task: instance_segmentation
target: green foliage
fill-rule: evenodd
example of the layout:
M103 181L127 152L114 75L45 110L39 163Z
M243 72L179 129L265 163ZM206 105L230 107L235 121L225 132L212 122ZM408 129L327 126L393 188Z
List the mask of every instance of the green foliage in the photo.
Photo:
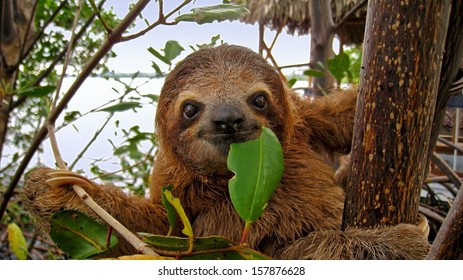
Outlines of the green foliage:
M147 50L158 59L160 60L171 67L174 59L178 57L184 49L177 41L173 41L171 40L166 42L164 49L162 49L163 54L151 47ZM155 70L158 75L161 75L162 73L159 66L153 61L152 62L152 66Z
M51 228L50 235L53 241L65 252L74 259L85 259L104 252L116 245L119 241L113 232L108 239L108 229L104 226L83 214L77 211L71 210L65 210L54 213L50 219Z
M345 77L352 77L352 75L350 72L350 63L349 56L345 53L339 53L332 58L327 60L327 67L330 72L336 80L340 81L341 80Z
M172 191L173 187L174 186L170 185L166 187L163 187L161 192L162 198L162 203L166 210L170 229L169 228L168 236L171 234L172 230L176 228L177 224L177 216L175 208L168 200L165 193L163 192L167 191L165 190Z
M362 61L362 50L360 46L356 46L354 47L350 47L345 49L343 52L349 56L350 63L350 67L349 69L352 76L347 81L346 79L343 81L350 83L357 84L359 83L360 73Z
M211 23L215 21L236 20L249 13L249 12L244 5L224 4L218 4L220 5L209 6L197 8L193 8L189 14L185 14L178 16L175 20L176 22L185 21L189 21L199 23L197 24Z
M56 87L54 86L48 85L50 86L43 86L33 87L27 88L18 92L21 95L25 97L36 97L38 98L47 96L56 90Z
M303 72L304 75L315 77L321 77L325 75L327 70L335 79L344 83L354 84L358 84L359 80L360 71L361 63L361 56L362 56L360 47L350 47L345 49L342 53L336 55L332 58L328 59L326 63L326 69L320 62L319 67L324 70L309 69Z
M99 111L110 112L110 113L121 112L126 111L131 109L135 110L136 108L140 108L141 106L140 102L121 102L121 103L106 107L99 110Z
M9 246L11 250L19 260L26 260L28 255L28 253L26 241L22 231L19 226L15 223L9 223L7 229Z
M235 143L231 144L230 152L227 160L228 168L236 174L229 182L229 191L232 202L236 210L242 219L247 222L254 222L260 217L266 206L267 202L277 187L282 176L284 168L283 152L277 137L270 129L263 127L262 132L260 137L254 140L242 143Z
M220 38L220 34L217 35L212 37L209 43L200 44L196 44L196 46L190 46L190 48L194 51L196 51L200 49L208 47L212 47L217 46L218 43ZM223 41L220 41L221 44L223 44Z
M237 243L220 236L213 236L209 237L194 238L194 245L192 250L189 254L180 255L179 258L183 260L197 260L201 259L208 260L265 260L270 258L258 252L243 246ZM189 248L190 244L189 239L180 237L169 237L144 233L139 233L143 237L143 241L151 245L159 251L166 253L168 252L173 255L179 255L179 252L186 252Z

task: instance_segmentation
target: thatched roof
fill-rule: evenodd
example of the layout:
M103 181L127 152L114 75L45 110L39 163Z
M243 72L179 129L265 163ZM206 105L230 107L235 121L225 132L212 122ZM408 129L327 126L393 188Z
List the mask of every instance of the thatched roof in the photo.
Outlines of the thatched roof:
M250 11L249 15L242 19L244 22L252 24L261 23L265 26L273 30L285 29L289 34L299 34L303 35L308 34L310 27L310 23L309 2L312 0L256 0L236 1L233 2L245 2L247 7ZM337 32L344 43L353 43L357 44L363 41L366 13L366 4L364 7L351 16L344 26ZM335 22L339 21L348 12L361 0L332 0L332 12ZM325 1L323 0L314 0L317 1Z

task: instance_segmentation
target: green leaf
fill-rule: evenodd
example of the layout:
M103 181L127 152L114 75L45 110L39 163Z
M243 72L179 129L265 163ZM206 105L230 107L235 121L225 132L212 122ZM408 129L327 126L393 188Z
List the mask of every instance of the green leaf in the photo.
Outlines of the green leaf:
M215 259L228 260L266 260L271 258L256 251L240 245L237 243L220 236L210 236L206 237L194 238L194 243L193 250L187 255L180 257L185 260L192 259L196 260L200 259L209 260ZM176 237L169 237L145 233L138 233L141 235L144 242L160 250L172 252L182 252L187 251L190 245L190 241L188 238Z
M279 141L275 134L268 128L262 126L262 132L259 138L248 142L231 144L227 162L228 168L236 174L229 182L229 191L232 202L236 210L242 219L247 223L256 221L261 215L265 207L267 202L277 187L283 174L284 165L283 152Z
M164 48L164 57L171 62L174 59L183 51L184 51L184 49L177 41L169 40L171 41L167 41Z
M174 207L184 226L184 228L182 231L182 233L191 238L193 237L193 232L190 221L189 220L183 208L179 199L174 197L169 189L164 189L163 192L163 197L165 197L168 202Z
M331 74L338 80L342 80L350 70L349 71L350 66L350 62L349 57L346 53L341 53L337 55L336 55L332 58L327 60L327 67Z
M120 103L115 105L109 106L99 110L98 111L110 112L110 113L126 111L132 109L140 108L141 106L142 105L138 102L122 102Z
M189 14L185 14L178 16L175 20L175 22L185 21L194 22L199 23L197 24L211 23L216 20L220 22L226 20L235 20L239 19L245 15L250 13L249 12L244 5L224 4L217 5L195 8L193 8Z
M34 97L38 98L47 96L51 93L56 90L56 87L55 86L47 85L49 86L44 86L29 88L22 90L21 89L18 93L26 97Z
M18 260L26 260L28 255L27 246L26 241L21 229L19 227L16 223L9 223L7 229L9 246L12 252L14 253Z
M79 111L70 111L65 114L64 119L66 122L70 122L75 120L82 115L81 114Z
M160 68L155 62L151 61L152 63L151 67L152 65L152 67L155 71L157 75L162 75L162 72Z
M167 212L167 216L170 228L168 236L169 235L170 235L171 230L173 230L177 225L177 214L175 208L167 199L164 192L165 190L172 191L173 187L174 186L170 185L166 187L163 187L162 190L162 202Z
M159 98L159 95L153 94L145 94L141 96L149 98L152 100L150 101L157 102L158 102Z
M298 80L297 78L293 78L288 81L288 85L291 89L293 87Z
M325 75L325 72L312 69L310 69L303 72L304 76L305 75L316 77L321 77Z
M152 54L157 58L165 63L169 65L171 65L171 63L170 59L169 59L154 49L155 48L150 47L149 49L148 47L148 51Z
M62 250L75 259L85 259L91 256L104 252L118 243L117 237L112 233L110 239L109 244L107 244L107 239L108 229L104 226L83 214L77 211L71 210L65 210L54 213L50 219L51 226L50 235L52 239Z

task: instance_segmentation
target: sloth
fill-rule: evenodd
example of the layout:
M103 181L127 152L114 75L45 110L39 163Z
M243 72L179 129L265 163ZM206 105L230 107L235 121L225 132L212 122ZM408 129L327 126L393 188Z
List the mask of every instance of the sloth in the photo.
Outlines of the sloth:
M274 68L259 55L248 48L231 45L222 46L202 49L187 56L167 75L158 101L155 124L159 145L150 179L150 196L146 198L129 195L112 185L84 184L84 188L94 200L114 217L132 231L165 234L169 228L161 197L161 188L173 184L173 195L179 198L192 225L195 237L218 235L239 241L244 223L234 209L228 191L228 182L233 176L226 163L230 144L256 139L260 134L262 126L268 127L275 133L282 145L284 157L284 175L261 217L251 227L246 242L247 246L277 259L424 259L430 244L416 225L407 224L369 229L349 228L341 231L344 196L343 188L335 180L335 172L326 155L349 153L350 149L357 96L356 90L343 90L312 101L293 92ZM74 209L98 219L95 214L84 205L65 180L49 180L57 174L51 169L42 167L29 172L25 181L26 205L46 230L51 213L61 209ZM113 255L135 253L134 249L125 243L114 249ZM174 234L182 235L178 228Z

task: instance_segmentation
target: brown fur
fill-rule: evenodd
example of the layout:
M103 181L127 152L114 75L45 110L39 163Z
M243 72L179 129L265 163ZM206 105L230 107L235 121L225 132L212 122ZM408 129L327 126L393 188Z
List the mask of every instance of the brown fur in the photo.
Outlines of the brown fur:
M299 97L288 89L275 71L260 56L245 48L236 46L222 46L195 52L180 63L167 77L159 99L156 124L160 144L151 178L150 200L126 195L115 187L101 186L88 190L94 199L131 230L163 234L168 231L164 210L160 203L160 188L170 184L174 185L174 195L180 199L191 221L195 236L222 235L238 241L244 224L233 208L228 193L228 181L232 175L226 168L226 152L229 142L239 142L256 138L262 125L270 127L280 139L284 150L285 170L280 184L260 219L252 225L247 242L249 246L275 258L306 259L334 259L343 258L380 259L425 258L428 246L419 229L411 225L369 230L350 229L344 232L340 231L344 196L343 191L334 181L334 171L324 159L324 154L338 152L347 153L350 149L356 97L356 91L343 91L312 102ZM90 214L71 191L63 187L49 188L42 183L48 170L40 169L31 174L26 181L29 208L44 220L53 212L61 208L75 208ZM219 133L220 121L225 113L238 114L240 132L235 134ZM199 112L190 120L182 114L186 104L194 104ZM259 93L266 98L265 108L256 108L252 102Z

